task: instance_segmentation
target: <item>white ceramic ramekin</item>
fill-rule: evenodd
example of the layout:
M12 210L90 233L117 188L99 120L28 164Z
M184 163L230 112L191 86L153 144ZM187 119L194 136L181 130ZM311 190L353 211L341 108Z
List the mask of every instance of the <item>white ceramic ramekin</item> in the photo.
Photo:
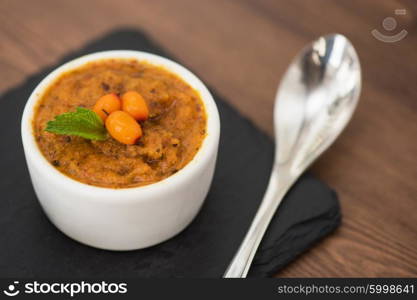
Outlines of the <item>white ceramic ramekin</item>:
M39 83L29 98L25 107L21 124L21 131L25 155L32 182L41 206L51 221L63 232L70 237L82 243L99 248L113 250L130 250L143 248L159 243L172 237L185 228L194 218L202 205L211 184L217 155L220 130L219 114L215 102L205 85L192 73L177 63L159 56L138 51L119 50L100 52L80 57L65 64L55 70ZM47 87L63 73L90 62L110 58L124 58L135 59L163 67L178 75L200 93L207 115L207 134L200 149L189 163L175 174L159 182L141 187L121 189L105 188L87 185L67 177L52 166L41 153L34 138L32 123L36 104Z

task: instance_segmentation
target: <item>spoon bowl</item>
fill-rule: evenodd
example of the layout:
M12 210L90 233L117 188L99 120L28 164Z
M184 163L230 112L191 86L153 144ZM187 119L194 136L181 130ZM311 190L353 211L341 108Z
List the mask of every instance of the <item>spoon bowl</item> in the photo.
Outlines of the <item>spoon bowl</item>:
M352 115L358 101L361 87L361 71L358 57L351 43L343 36L339 34L333 34L319 38L300 52L292 62L282 80L276 96L276 104L274 110L274 121L276 144L276 157L278 164L291 164L290 172L294 175L299 175L323 152L330 146L345 127Z
M357 104L361 88L361 70L359 60L354 48L347 38L339 34L332 34L319 38L303 49L292 61L281 82L276 95L274 111L274 123L276 144L274 164L268 186L261 204L245 237L224 275L225 278L241 278L246 276L261 240L271 220L283 198L289 189L298 178L335 140L343 130L351 118Z

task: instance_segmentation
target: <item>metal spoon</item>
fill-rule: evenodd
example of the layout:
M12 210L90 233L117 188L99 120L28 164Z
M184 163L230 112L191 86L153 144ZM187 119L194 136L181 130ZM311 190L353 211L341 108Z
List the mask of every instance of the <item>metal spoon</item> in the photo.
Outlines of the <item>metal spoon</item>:
M274 111L274 123L276 144L275 159L268 187L255 217L243 241L224 275L225 278L242 278L246 277L255 254L263 236L270 222L285 194L307 167L332 144L345 127L351 117L358 102L361 86L361 71L358 57L354 48L347 38L339 34L333 34L321 37L305 48L295 57L283 78L277 92Z

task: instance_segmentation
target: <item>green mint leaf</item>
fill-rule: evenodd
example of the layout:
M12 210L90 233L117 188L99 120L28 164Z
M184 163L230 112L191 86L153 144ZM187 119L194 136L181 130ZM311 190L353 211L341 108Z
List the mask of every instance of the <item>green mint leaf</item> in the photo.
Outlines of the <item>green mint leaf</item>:
M66 135L73 135L82 137L87 139L94 140L105 140L107 137L107 133L102 120L94 111L81 107L77 107L76 112L70 112L66 113L56 116L54 120L48 122L45 131L57 134Z

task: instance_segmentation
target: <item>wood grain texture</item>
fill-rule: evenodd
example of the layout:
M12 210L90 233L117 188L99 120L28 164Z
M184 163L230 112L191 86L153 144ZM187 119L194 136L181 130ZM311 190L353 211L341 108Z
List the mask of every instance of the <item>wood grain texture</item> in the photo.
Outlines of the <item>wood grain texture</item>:
M416 87L417 33L417 1L376 1L285 0L197 1L188 0L170 1L151 0L147 1L74 0L70 1L44 0L32 1L16 0L0 0L0 11L4 17L0 19L0 92L22 81L26 76L58 61L61 56L100 35L119 26L128 26L144 30L230 100L232 104L272 136L272 107L277 84L293 56L305 44L322 34L336 32L344 34L353 42L359 53L363 70L363 91L358 109L351 123L336 143L313 167L313 172L336 189L340 197L344 217L342 227L330 237L322 241L277 275L286 277L379 276L417 276L417 167L417 91ZM385 33L381 25L382 20L389 16L395 17L398 23L397 31L403 28L410 32L404 40L392 44L380 42L372 37L370 31L375 28ZM406 8L406 16L394 16L395 8Z

